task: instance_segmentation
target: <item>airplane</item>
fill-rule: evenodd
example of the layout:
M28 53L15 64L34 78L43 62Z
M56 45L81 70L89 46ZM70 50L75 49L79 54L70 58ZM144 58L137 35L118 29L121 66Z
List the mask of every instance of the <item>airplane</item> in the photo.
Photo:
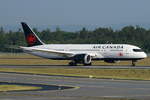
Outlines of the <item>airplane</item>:
M49 59L58 60L72 60L69 63L70 66L75 66L78 64L83 64L84 66L88 66L92 65L92 60L103 60L108 63L114 63L118 61L122 61L131 60L132 62L132 66L135 66L137 61L142 59L147 58L147 54L140 48L136 46L128 44L47 44L43 43L40 39L33 31L25 22L21 22L22 27L24 32L25 38L28 46L26 47L21 47L23 46L19 47L22 48L24 52L37 56Z

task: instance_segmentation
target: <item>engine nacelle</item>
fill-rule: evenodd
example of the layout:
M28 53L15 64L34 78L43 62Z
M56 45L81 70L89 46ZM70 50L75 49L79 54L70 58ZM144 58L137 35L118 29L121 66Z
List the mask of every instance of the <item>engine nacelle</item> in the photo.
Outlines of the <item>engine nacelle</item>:
M83 63L85 65L91 64L91 56L87 54L78 54L74 56L73 59L76 63Z

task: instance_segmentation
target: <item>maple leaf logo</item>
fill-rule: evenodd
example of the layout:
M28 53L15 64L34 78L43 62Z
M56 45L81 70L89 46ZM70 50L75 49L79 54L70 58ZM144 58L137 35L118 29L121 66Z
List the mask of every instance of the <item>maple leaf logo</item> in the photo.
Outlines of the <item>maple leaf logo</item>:
M120 53L117 55L122 56L123 56L123 53Z
M29 45L33 45L36 41L36 37L32 34L29 34L27 37L27 41Z

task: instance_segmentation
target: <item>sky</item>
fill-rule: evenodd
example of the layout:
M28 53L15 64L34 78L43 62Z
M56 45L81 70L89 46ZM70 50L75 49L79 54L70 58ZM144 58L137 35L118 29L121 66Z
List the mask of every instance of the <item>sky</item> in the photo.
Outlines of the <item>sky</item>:
M32 25L97 25L101 26L104 25L110 25L117 24L115 25L124 24L141 24L145 23L149 24L150 22L150 0L0 0L0 25L17 25L22 21L28 22Z

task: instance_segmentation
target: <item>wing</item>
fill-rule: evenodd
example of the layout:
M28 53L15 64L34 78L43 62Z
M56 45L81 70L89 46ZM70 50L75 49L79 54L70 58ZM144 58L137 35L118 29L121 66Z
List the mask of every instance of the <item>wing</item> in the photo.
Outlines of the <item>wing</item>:
M53 54L59 55L65 57L73 57L75 54L71 52L65 51L58 51L50 49L46 49L36 48L31 47L33 48L27 47L19 47L26 51L35 52L33 51L39 52L43 52Z
M33 51L39 52L43 52L57 55L65 57L73 57L78 54L87 54L91 56L93 58L97 57L97 53L79 53L75 52L63 51L59 51L51 49L46 49L31 47L19 47L28 52L35 52Z

